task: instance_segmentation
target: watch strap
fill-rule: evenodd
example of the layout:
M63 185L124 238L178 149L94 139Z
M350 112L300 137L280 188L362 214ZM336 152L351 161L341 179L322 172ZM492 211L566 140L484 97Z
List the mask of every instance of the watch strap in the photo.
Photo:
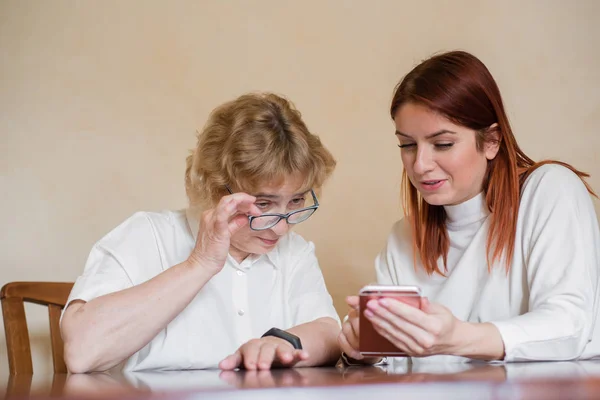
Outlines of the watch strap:
M287 341L296 349L300 350L302 349L302 345L299 337L288 332L275 327L270 329L264 334L260 337L272 336L280 338Z

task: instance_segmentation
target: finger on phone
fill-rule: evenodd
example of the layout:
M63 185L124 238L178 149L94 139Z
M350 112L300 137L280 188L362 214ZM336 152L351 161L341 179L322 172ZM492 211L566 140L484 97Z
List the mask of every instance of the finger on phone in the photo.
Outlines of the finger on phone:
M360 322L358 318L357 318L350 320L349 325L351 326L352 334L352 339L353 339L351 343L352 344L354 348L358 349L358 348L360 333L359 326L360 328Z
M425 312L429 312L430 307L430 303L427 297L422 297L421 300L420 306L421 310Z
M346 297L346 299L347 305L354 309L357 310L359 309L359 297L357 296L350 296Z
M342 326L342 330L341 334L344 335L346 341L348 345L354 349L358 349L358 337L355 333L351 322L349 321Z
M349 342L346 336L342 332L338 337L338 342L340 345L342 351L347 355L352 358L357 360L361 360L363 357Z

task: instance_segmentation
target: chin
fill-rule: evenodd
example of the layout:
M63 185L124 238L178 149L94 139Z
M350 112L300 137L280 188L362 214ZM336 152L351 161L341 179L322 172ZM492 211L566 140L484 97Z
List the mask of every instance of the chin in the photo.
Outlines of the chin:
M262 243L259 244L251 246L251 250L250 251L254 254L265 254L269 252L275 248L277 244L271 245L269 245Z
M248 246L244 248L243 251L249 254L253 254L260 255L268 253L271 249L268 249L262 246Z
M452 204L452 200L450 196L439 194L433 194L429 193L425 195L421 193L423 200L430 205L435 206L443 206L447 205Z
M276 246L271 246L273 247L258 247L254 249L253 249L252 253L261 255L264 254L268 253Z

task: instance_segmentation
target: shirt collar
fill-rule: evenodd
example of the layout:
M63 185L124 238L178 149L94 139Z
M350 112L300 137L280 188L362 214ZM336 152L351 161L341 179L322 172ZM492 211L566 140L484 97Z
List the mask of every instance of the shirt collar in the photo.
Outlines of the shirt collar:
M189 229L195 243L196 243L200 226L200 221L199 217L203 211L196 207L190 207L186 209L186 217ZM268 260L275 269L280 269L280 261L279 250L280 244L278 243L273 250L270 251L270 252L260 256L254 255L250 255L252 261L251 265L258 261L264 257ZM226 263L236 266L237 263L230 262ZM234 261L230 254L228 260Z

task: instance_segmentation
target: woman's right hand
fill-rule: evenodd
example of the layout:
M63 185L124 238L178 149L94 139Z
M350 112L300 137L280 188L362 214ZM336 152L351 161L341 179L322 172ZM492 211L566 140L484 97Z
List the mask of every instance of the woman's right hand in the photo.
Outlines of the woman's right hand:
M224 196L219 202L216 207L203 212L202 215L195 247L188 260L194 265L200 265L211 270L216 274L223 268L229 251L231 238L235 233L248 224L248 215L252 215L257 216L261 214L260 210L255 206L256 197L243 193L239 192L230 195Z
M338 342L343 353L354 360L362 364L369 365L376 364L382 359L378 357L365 357L359 353L359 296L349 296L345 299L350 309L350 310L342 325L342 329L338 337Z
M360 360L364 358L359 352L359 300L358 296L348 296L346 301L350 308L347 318L344 321L342 325L342 329L338 337L338 342L342 351L349 357L356 360Z

